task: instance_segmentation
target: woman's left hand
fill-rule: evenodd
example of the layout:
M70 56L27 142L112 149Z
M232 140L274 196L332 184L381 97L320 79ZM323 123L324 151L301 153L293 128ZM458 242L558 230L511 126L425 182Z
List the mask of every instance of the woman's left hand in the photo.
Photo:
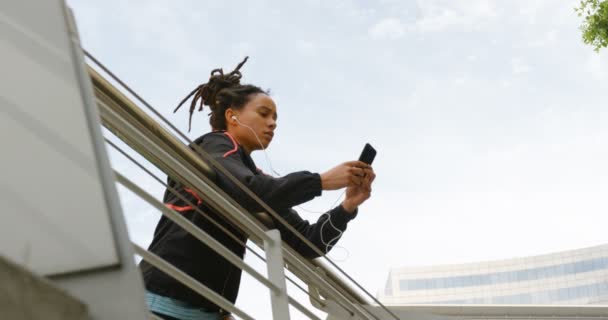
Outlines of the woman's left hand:
M364 169L363 179L360 185L352 186L347 187L346 192L346 196L343 202L342 201L342 206L347 212L352 213L355 211L358 206L370 198L372 189L371 186L376 176L372 167Z

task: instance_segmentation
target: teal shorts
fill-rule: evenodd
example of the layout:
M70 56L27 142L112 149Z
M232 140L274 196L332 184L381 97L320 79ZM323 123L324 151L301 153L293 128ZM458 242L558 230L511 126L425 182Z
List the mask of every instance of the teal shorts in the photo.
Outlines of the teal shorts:
M218 312L211 312L204 309L194 307L185 302L156 294L150 292L146 292L146 301L150 311L160 315L164 315L179 320L219 320L220 316Z

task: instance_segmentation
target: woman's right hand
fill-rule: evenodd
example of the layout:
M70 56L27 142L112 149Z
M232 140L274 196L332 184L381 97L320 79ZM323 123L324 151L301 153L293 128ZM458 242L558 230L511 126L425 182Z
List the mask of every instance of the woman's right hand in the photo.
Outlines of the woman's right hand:
M365 180L364 173L364 168L369 168L372 166L360 161L350 161L341 164L320 175L322 187L323 190L337 190L345 187L361 185Z

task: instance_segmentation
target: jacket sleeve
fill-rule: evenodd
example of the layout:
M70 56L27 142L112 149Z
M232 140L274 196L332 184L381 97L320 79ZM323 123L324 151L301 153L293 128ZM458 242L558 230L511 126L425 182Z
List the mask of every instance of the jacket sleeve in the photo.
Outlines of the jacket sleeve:
M239 147L229 137L218 134L202 141L201 147L205 150L227 170L272 208L278 210L292 207L308 201L321 194L321 179L319 174L304 171L296 172L277 178L253 172L246 166L237 150ZM246 209L252 211L261 211L262 207L257 203L227 177L217 171L218 177L217 182L219 186Z
M321 194L321 180L319 175L305 171L296 172L277 178L253 172L245 164L238 151L238 146L227 136L218 134L202 141L201 145L210 155L272 208L289 224L323 253L329 252L346 229L348 222L356 217L357 212L349 213L339 206L320 216L316 223L311 223L300 216L292 207L308 201ZM242 190L220 172L218 172L217 184L246 209L252 212L261 211L261 207ZM280 222L273 218L274 222L281 234L282 239L303 256L309 258L315 258L320 256L303 241Z
M349 213L344 210L341 205L320 216L316 223L312 224L300 217L296 211L292 209L282 210L279 213L286 221L308 240L314 244L321 252L325 253L329 252L341 237L342 233L346 230L348 222L356 217L357 211L353 213ZM280 223L275 221L275 224L278 228L281 234L282 240L289 244L295 250L306 258L315 258L320 256L312 248Z

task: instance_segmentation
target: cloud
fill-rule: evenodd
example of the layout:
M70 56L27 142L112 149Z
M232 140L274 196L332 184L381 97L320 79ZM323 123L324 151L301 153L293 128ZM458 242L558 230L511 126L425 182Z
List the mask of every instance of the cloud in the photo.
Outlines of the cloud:
M393 18L385 18L380 21L374 25L369 29L368 33L372 38L379 39L388 39L392 40L397 39L401 37L405 34L405 26L399 19Z
M557 42L557 37L558 33L557 29L552 29L550 30L545 32L539 36L529 41L528 45L531 47L535 47L550 46L555 45Z
M511 67L512 73L516 75L528 73L530 69L530 67L525 62L522 58L512 58L511 61Z
M300 40L296 41L296 47L297 51L304 55L309 56L316 56L318 53L318 46L315 42L311 41L303 40Z
M417 1L420 17L412 27L412 31L425 32L436 32L454 28L463 29L479 29L482 23L496 18L498 14L496 9L492 2L486 1L446 1L438 0L434 1Z
M608 66L605 62L605 57L608 55L604 54L599 54L594 52L589 54L586 62L585 69L591 76L595 80L605 80L608 75Z

